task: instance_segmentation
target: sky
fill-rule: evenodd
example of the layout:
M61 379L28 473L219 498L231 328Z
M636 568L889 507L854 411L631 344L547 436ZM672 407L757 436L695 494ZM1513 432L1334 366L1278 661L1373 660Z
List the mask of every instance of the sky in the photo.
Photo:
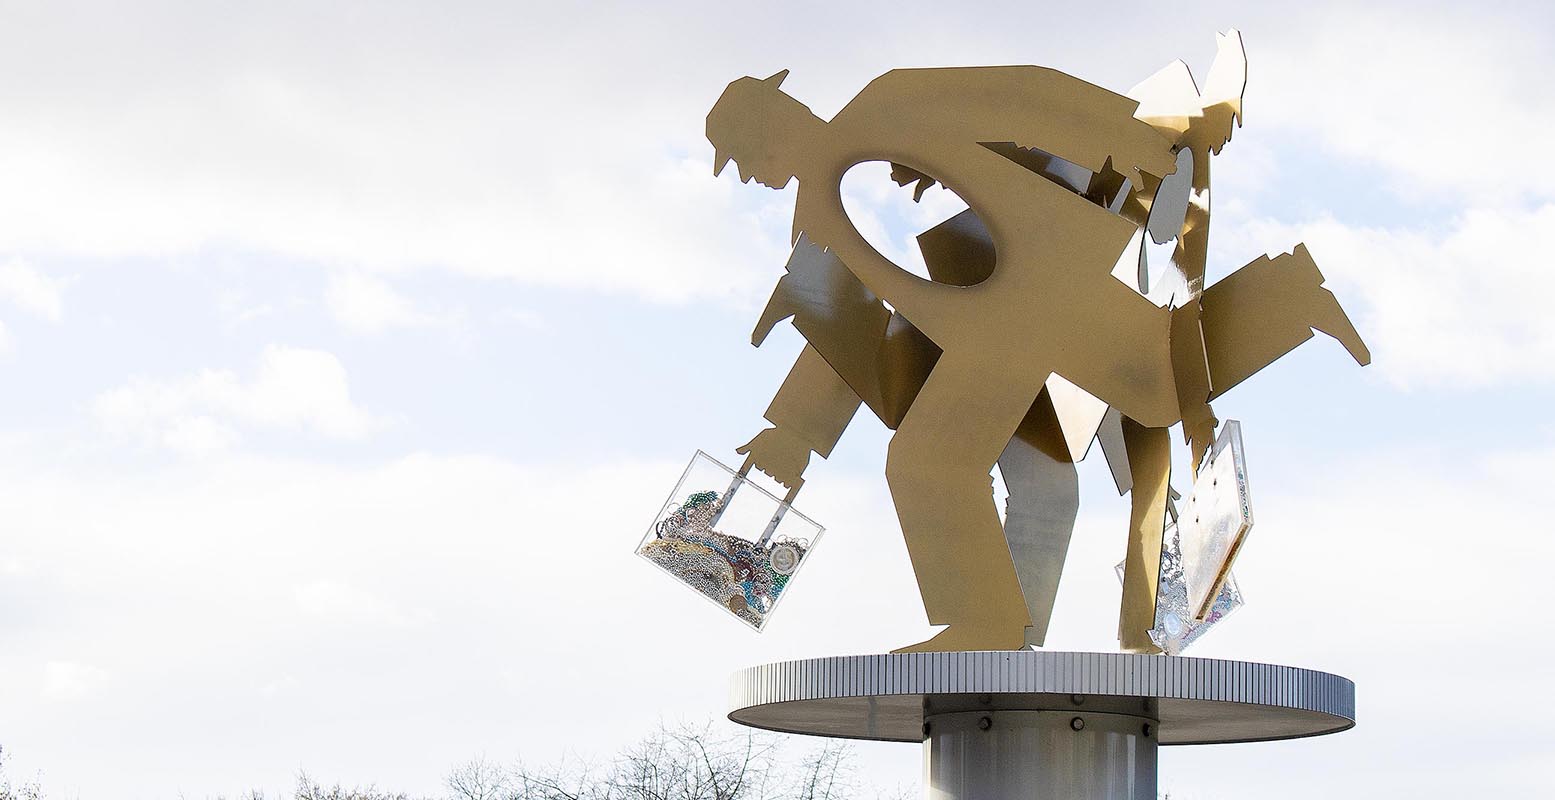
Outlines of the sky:
M12 778L37 776L58 797L204 797L290 788L299 769L325 781L437 793L450 766L477 756L546 764L566 753L602 757L666 721L721 718L730 671L770 660L888 650L929 636L882 473L888 430L861 414L828 461L814 460L796 506L828 532L766 632L755 634L633 555L637 541L696 448L733 463L803 342L786 323L758 350L749 334L785 260L794 194L714 176L703 117L730 80L791 69L783 88L828 118L872 78L894 67L1041 63L1120 93L1179 57L1202 77L1221 30L1241 29L1250 61L1244 126L1216 160L1210 279L1304 241L1372 349L1364 370L1322 335L1215 403L1243 425L1258 524L1236 567L1248 603L1188 654L1288 664L1343 674L1357 682L1359 726L1341 735L1292 742L1163 750L1160 787L1177 798L1532 797L1555 753L1536 702L1548 680L1549 490L1555 463L1555 315L1548 313L1555 186L1548 131L1555 126L1555 15L1541 4L1124 3L1080 9L1040 3L92 3L0 1L0 395L0 740ZM1127 508L1095 455L1081 464L1082 504L1048 645L1056 649L1112 651ZM919 780L915 745L860 745L862 776L880 787ZM938 195L874 228L885 252L908 252L912 223L947 207ZM892 202L864 187L851 200Z

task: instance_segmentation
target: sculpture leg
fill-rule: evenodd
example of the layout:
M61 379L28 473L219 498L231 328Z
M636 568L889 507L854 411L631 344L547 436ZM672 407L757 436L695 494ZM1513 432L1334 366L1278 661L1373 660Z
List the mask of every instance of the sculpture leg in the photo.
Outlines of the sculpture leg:
M1026 633L1026 644L1038 648L1044 643L1079 505L1078 476L1066 446L1058 418L1048 393L1044 391L1034 403L997 462L1009 493L1006 506L1005 533L1031 621Z
M970 364L947 353L936 365L893 438L888 451L886 473L930 624L950 626L928 641L897 651L1004 650L1022 648L1030 619L992 495L991 469L1030 407L1046 375L987 374L986 365Z
M1125 652L1146 653L1160 652L1146 633L1154 626L1159 573L1171 464L1169 431L1165 428L1147 428L1124 416L1122 426L1132 482L1130 523L1119 626L1120 645Z

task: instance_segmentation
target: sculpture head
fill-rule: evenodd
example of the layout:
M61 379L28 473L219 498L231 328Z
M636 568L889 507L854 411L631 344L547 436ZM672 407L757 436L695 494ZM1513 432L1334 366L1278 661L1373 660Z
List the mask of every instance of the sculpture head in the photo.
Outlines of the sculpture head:
M714 175L719 175L731 159L736 163L743 183L754 177L757 182L774 189L782 188L798 175L804 154L815 137L825 129L825 121L813 114L806 106L782 91L780 87L789 71L783 70L765 79L745 77L730 83L707 117L706 133L715 150Z

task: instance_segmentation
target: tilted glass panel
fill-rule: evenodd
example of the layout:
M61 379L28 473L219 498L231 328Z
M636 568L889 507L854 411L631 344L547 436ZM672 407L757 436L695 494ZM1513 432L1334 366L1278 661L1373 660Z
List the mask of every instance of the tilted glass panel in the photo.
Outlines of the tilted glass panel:
M1188 607L1195 619L1202 619L1211 611L1211 598L1216 598L1243 543L1253 524L1246 468L1239 423L1228 419L1199 472L1192 490L1185 499L1178 520L1182 565L1187 592Z
M1242 605L1244 601L1233 575L1228 575L1208 613L1203 619L1196 619L1189 606L1181 555L1179 532L1177 525L1169 525L1164 533L1154 628L1148 632L1150 639L1168 655L1178 655L1212 627Z

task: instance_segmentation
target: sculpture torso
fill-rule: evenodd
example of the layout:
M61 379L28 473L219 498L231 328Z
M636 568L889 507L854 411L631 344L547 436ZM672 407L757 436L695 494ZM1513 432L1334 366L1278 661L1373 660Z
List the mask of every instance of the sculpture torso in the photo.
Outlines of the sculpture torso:
M800 176L795 226L817 244L832 249L869 289L888 302L946 352L979 353L1013 371L1028 370L1037 381L1055 371L1149 425L1170 425L1178 414L1166 334L1171 317L1111 276L1111 272L1136 226L984 146L984 142L1014 141L1099 170L1106 161L1097 144L1114 137L1143 154L1130 161L1171 164L1170 143L1129 115L1132 101L1052 71L1032 66L943 70L898 70L876 80L826 126L826 135L813 142ZM943 285L907 272L875 251L849 221L841 200L841 177L855 164L874 159L904 164L953 188L982 220L992 236L998 258L991 276L974 286ZM990 108L983 92L965 90L969 80L1005 95L1010 84L1029 87L1024 102L1051 104L1013 115L1031 123L1024 131L1012 129L1008 107ZM1104 119L1065 113L1058 95L1078 91L1099 93L1119 108L1108 129Z

